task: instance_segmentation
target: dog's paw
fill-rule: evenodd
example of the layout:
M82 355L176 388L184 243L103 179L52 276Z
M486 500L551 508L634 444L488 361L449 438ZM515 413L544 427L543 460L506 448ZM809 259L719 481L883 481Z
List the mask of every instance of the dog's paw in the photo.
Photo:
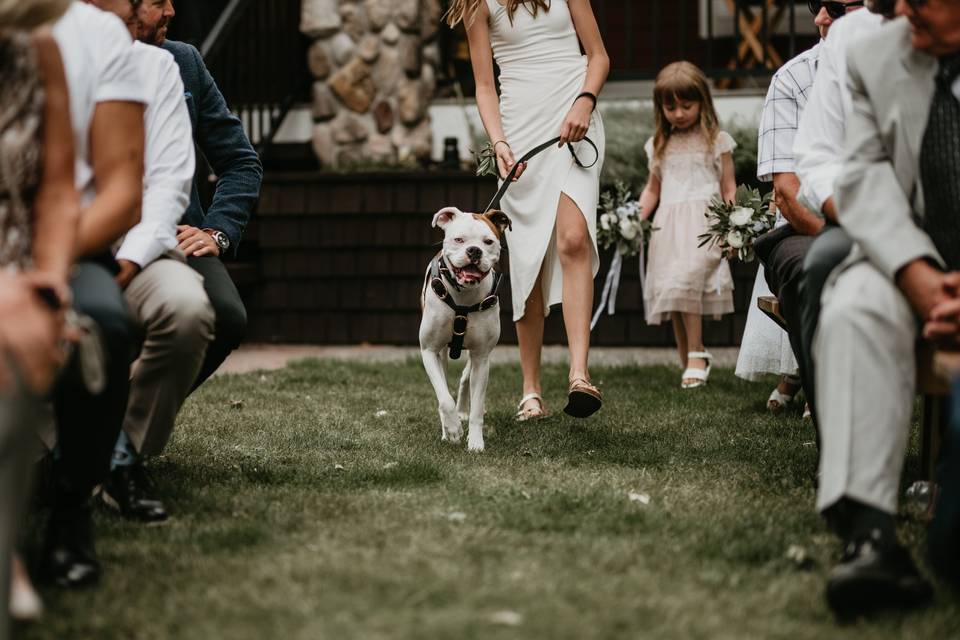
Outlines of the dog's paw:
M468 451L473 452L483 452L485 448L484 442L482 439L470 438L468 440Z

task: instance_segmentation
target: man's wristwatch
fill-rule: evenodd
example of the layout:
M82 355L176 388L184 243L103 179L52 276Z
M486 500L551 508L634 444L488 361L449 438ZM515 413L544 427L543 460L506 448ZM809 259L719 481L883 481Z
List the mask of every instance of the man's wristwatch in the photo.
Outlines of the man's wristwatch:
M208 229L203 230L211 236L211 237L217 244L221 253L230 249L230 239L226 234L218 230Z

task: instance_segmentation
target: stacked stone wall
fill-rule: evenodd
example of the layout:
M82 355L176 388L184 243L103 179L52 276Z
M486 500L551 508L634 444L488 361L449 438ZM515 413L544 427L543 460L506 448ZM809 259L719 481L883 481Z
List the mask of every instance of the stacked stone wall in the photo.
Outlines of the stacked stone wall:
M433 148L428 108L436 90L436 77L441 53L436 40L441 24L441 0L302 0L301 31L313 40L308 55L309 68L314 79L312 100L314 125L313 146L322 166L333 168L364 164L391 164L428 160Z

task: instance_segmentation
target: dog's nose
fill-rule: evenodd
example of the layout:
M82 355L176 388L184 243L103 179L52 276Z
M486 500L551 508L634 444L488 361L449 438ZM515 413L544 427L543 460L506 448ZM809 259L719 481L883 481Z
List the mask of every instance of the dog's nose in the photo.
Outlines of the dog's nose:
M482 251L479 247L471 246L466 249L466 253L468 258L473 262L479 262L482 257Z

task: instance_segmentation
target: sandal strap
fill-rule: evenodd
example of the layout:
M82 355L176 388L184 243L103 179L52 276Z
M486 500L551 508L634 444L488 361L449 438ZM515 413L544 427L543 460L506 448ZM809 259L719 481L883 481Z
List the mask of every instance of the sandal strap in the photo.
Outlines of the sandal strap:
M688 352L687 357L690 358L702 359L712 361L713 357L709 352L704 351L700 352Z
M526 411L530 411L530 409L524 410L524 405L531 400L537 400L540 406L540 410L543 411L545 410L544 401L540 394L534 392L526 395L521 399L517 407L518 412L522 413Z
M690 380L707 381L709 375L707 370L701 369L688 368L684 372L682 378L684 380Z

